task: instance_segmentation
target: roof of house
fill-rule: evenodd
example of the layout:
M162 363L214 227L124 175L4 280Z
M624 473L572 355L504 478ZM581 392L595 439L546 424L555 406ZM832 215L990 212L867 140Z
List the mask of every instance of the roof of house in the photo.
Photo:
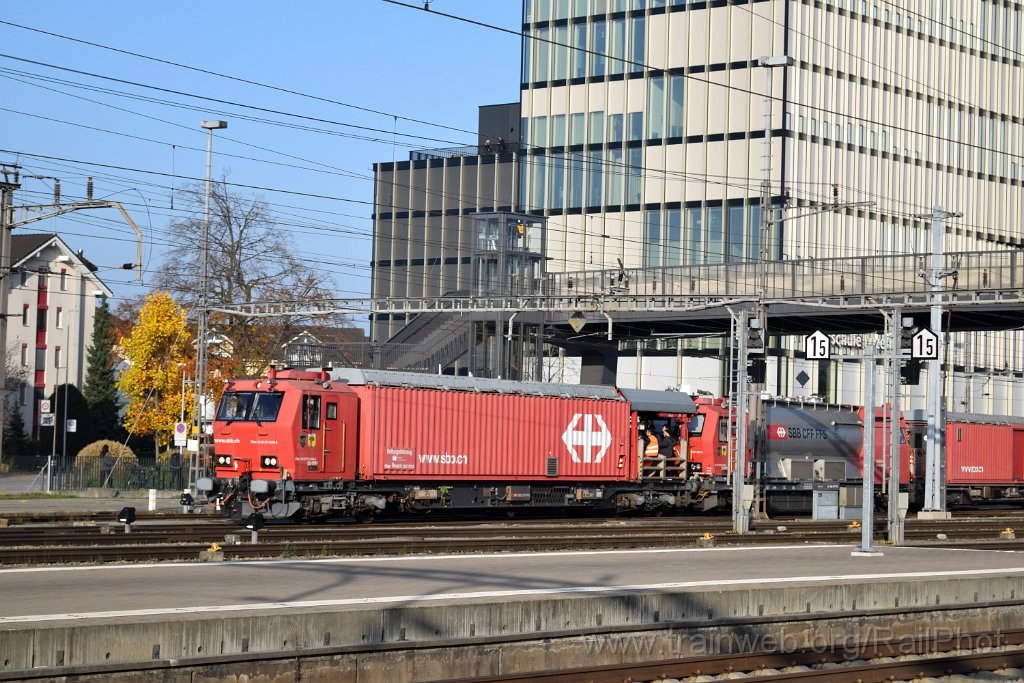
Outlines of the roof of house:
M75 252L56 234L13 234L11 241L12 268L16 269L34 257L47 246L54 245L60 251L69 258L69 262L73 265L97 286L108 297L113 296L112 292L94 272L99 269L85 257L82 251Z

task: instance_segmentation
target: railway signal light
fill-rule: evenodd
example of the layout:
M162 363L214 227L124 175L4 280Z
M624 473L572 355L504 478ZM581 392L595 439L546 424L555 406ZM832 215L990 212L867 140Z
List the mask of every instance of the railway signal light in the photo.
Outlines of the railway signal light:
M136 509L133 507L123 507L117 516L117 520L125 525L124 530L126 534L131 532L131 525L136 519Z
M748 360L748 365L747 382L753 384L764 384L766 381L766 359L762 356Z
M900 374L900 381L901 385L917 385L920 383L921 363L920 359L909 358L901 361Z
M912 348L912 341L917 331L912 318L907 317L902 319L902 325L900 343L901 355L910 355Z
M253 512L247 517L243 523L244 527L251 531L251 542L254 544L258 543L258 531L263 528L265 521L264 516L257 512Z
M748 321L747 344L747 353L758 353L763 354L765 350L765 346L764 331L760 320L756 318L752 318Z

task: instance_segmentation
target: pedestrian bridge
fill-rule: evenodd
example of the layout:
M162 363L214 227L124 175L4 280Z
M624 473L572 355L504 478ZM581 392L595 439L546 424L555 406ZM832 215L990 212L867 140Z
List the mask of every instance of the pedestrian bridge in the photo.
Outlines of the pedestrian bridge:
M508 296L455 295L424 298L348 299L273 302L219 306L212 310L251 316L330 313L389 315L432 313L460 314L493 321L497 313L504 321L514 315L516 322L544 323L558 328L569 327L568 317L579 311L588 324L599 321L616 337L671 333L721 333L729 330L730 310L760 302L769 307L769 332L781 334L802 334L817 328L830 333L875 331L882 328L882 310L901 309L905 315L926 317L932 294L930 253L901 255L773 261L683 266L656 268L623 268L553 273L537 283L536 294ZM947 322L951 330L1008 329L1021 326L1024 316L1024 249L948 253L942 256L942 271L950 273L940 284L943 303L951 313Z

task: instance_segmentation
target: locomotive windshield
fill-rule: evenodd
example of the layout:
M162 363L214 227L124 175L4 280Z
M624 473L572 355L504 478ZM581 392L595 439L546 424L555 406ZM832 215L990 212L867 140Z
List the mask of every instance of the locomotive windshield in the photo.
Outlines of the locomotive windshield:
M698 414L691 417L687 425L687 434L694 436L701 436L703 429L706 415Z
M223 396L216 420L223 421L270 421L276 421L283 397L283 392L226 392Z

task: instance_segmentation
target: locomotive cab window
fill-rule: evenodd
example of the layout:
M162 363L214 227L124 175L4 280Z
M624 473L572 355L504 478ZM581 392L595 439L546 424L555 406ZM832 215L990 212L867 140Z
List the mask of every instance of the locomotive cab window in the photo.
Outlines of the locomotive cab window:
M283 392L226 392L222 398L216 420L229 422L234 421L276 421L283 397Z
M320 406L321 408L321 397L317 395L306 395L303 399L302 424L302 429L319 429L321 425Z
M332 402L328 402L326 409L326 420L337 420L337 403Z
M693 436L700 436L702 433L706 416L698 414L692 416L687 425L687 432Z

